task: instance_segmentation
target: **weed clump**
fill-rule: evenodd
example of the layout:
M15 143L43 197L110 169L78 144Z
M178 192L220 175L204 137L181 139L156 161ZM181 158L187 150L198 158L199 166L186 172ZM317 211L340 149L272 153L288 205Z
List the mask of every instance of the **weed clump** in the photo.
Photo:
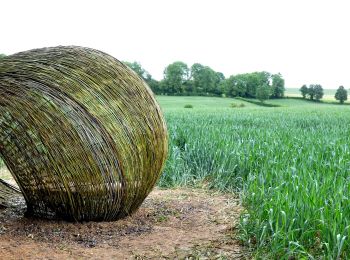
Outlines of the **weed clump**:
M236 103L232 103L231 102L230 107L233 108L245 107L245 104L243 103L238 104Z

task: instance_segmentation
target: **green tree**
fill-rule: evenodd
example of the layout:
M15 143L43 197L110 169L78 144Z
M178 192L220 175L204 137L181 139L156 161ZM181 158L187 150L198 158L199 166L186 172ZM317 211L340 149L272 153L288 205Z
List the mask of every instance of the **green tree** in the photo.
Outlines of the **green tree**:
M309 90L307 86L304 84L300 89L299 91L301 92L303 98L305 99L308 94Z
M5 57L6 55L5 54L1 54L0 52L0 59Z
M271 93L271 88L268 84L264 84L262 85L257 87L256 92L256 98L261 102L263 102L269 98Z
M194 63L191 67L190 69L191 77L193 85L193 93L198 94L203 94L204 92L204 85L208 85L207 84L205 77L206 77L205 66L202 65L198 63Z
M219 72L215 72L215 87L214 94L217 95L222 95L223 93L221 86L224 81L225 81L225 77L223 73Z
M142 78L145 80L147 79L150 74L141 66L141 64L135 61L134 62L130 62L124 61L123 63L127 65L129 67L135 72Z
M164 71L164 78L161 84L164 92L168 94L180 94L184 92L185 87L186 83L189 79L189 68L184 62L178 61L168 65Z
M149 86L155 94L162 94L162 90L161 87L160 82L152 78L152 77L149 73L146 80L145 80Z
M316 100L318 101L322 98L324 94L322 86L319 84L312 84L310 85L309 85L307 94L311 101L312 100Z
M196 63L191 66L191 78L193 85L193 92L200 95L220 95L221 93L220 87L219 87L221 83L224 79L224 75L223 74L219 72L215 72L214 70L207 66L203 66L202 64Z
M280 73L279 73L271 76L272 80L272 97L275 98L281 98L284 96L285 88L285 82Z
M239 74L234 76L230 76L223 84L223 88L224 92L227 96L236 96L256 98L257 87L265 85L270 85L271 74L267 72L263 71L264 72L255 72L251 73Z
M314 96L315 100L319 101L323 97L324 93L322 86L319 84L315 84L317 85L313 85L314 92Z
M232 88L233 96L246 97L247 95L247 79L246 81L247 75L242 74L240 75L234 76L232 80L233 80L233 84Z
M186 96L195 95L199 95L193 91L195 91L194 89L194 85L192 80L188 80L184 82L182 86L182 95L188 95Z
M233 76L233 75L228 78L222 82L222 91L227 95L225 96L234 97L238 96L241 97L245 97L246 95L247 90L245 76L244 74L238 74L240 75Z
M335 99L339 101L342 105L347 99L347 94L348 96L347 91L343 86L339 86L339 87L336 92L335 95Z
M258 87L262 85L259 85L258 78L256 73L247 73L243 75L243 79L245 80L246 90L246 96L251 98L256 97L257 86Z
M259 86L268 85L269 85L270 81L270 78L271 74L267 72L263 71L264 72L260 72L246 73L244 77L246 81L246 86L247 90L246 94L248 98L249 97L255 98L256 96L257 89Z
M309 85L307 94L310 100L314 100L315 94L316 93L315 90L315 86L317 85L312 84L310 85Z
M144 69L141 65L140 63L133 61L135 62L130 62L124 61L123 63L125 64L133 70L137 74L146 81L146 82L152 90L153 92L157 94L161 94L161 89L160 85L158 81L152 78L151 74Z

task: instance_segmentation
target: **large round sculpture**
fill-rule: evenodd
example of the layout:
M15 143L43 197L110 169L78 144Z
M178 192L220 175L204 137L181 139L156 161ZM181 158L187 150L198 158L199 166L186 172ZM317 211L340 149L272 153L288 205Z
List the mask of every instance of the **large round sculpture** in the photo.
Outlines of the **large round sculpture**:
M167 155L167 130L161 111L151 91L144 81L130 69L118 60L100 51L81 47L69 46L37 49L19 53L0 59L0 155L16 181L26 201L28 214L44 217L54 216L77 221L86 220L114 220L130 214L138 208L157 182ZM0 195L2 189L8 191L8 186L0 181Z

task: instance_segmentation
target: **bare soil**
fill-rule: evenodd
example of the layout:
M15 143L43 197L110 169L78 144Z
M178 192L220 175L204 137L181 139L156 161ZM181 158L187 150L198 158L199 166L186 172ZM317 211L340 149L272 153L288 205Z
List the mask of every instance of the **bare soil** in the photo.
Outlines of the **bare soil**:
M13 201L14 206L10 208L0 209L0 259L247 259L239 243L235 238L236 232L235 227L242 209L237 198L225 194L213 193L204 190L180 189L165 190L155 189L145 201L141 207L134 215L118 221L110 222L94 222L76 223L28 218L24 217L25 204L22 198Z

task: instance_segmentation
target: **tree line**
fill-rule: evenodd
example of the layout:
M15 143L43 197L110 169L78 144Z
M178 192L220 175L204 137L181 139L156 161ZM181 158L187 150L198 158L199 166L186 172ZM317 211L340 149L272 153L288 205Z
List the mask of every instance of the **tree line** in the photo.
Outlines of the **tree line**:
M298 90L302 93L301 94L304 99L308 99L318 101L323 98L324 92L323 87L319 84L312 84L308 86L304 85ZM344 86L339 86L335 94L335 99L339 101L342 105L347 99L348 93Z
M234 75L226 78L223 73L215 71L208 66L203 65L199 63L195 63L190 68L185 62L177 61L167 66L164 71L162 80L158 81L153 78L138 62L123 62L127 65L146 81L155 94L161 95L202 96L223 96L234 97L257 98L262 101L269 98L280 98L284 96L285 87L283 78L281 74L272 74L268 72L257 72Z
M308 86L307 85L303 85L300 89L301 94L304 99L309 98L307 99L319 101L323 97L324 93L323 88L320 84L312 84Z
M276 74L272 74L265 71L232 75L226 79L223 73L214 71L211 67L196 63L189 68L185 62L178 61L171 64L166 67L163 74L163 79L159 81L155 80L138 62L131 62L123 61L128 66L147 82L154 93L160 95L215 96L240 97L249 98L257 98L262 102L267 99L272 98L280 98L284 97L285 87L284 79L280 73ZM310 86L304 85L299 89L303 98L318 101L323 98L324 93L323 88L320 84L310 84ZM347 91L343 86L339 86L335 94L335 99L342 104L347 100L348 95ZM0 59L7 55L0 53Z
M196 96L222 96L233 97L256 98L263 101L269 98L283 98L285 89L284 80L281 74L272 74L265 71L233 75L226 79L223 73L215 71L208 66L203 65L199 63L194 63L190 68L186 63L179 61L174 62L166 67L163 74L163 79L159 81L155 80L150 73L145 70L138 62L129 62L125 61L123 62L145 80L155 94L160 95ZM6 55L0 54L0 59Z

